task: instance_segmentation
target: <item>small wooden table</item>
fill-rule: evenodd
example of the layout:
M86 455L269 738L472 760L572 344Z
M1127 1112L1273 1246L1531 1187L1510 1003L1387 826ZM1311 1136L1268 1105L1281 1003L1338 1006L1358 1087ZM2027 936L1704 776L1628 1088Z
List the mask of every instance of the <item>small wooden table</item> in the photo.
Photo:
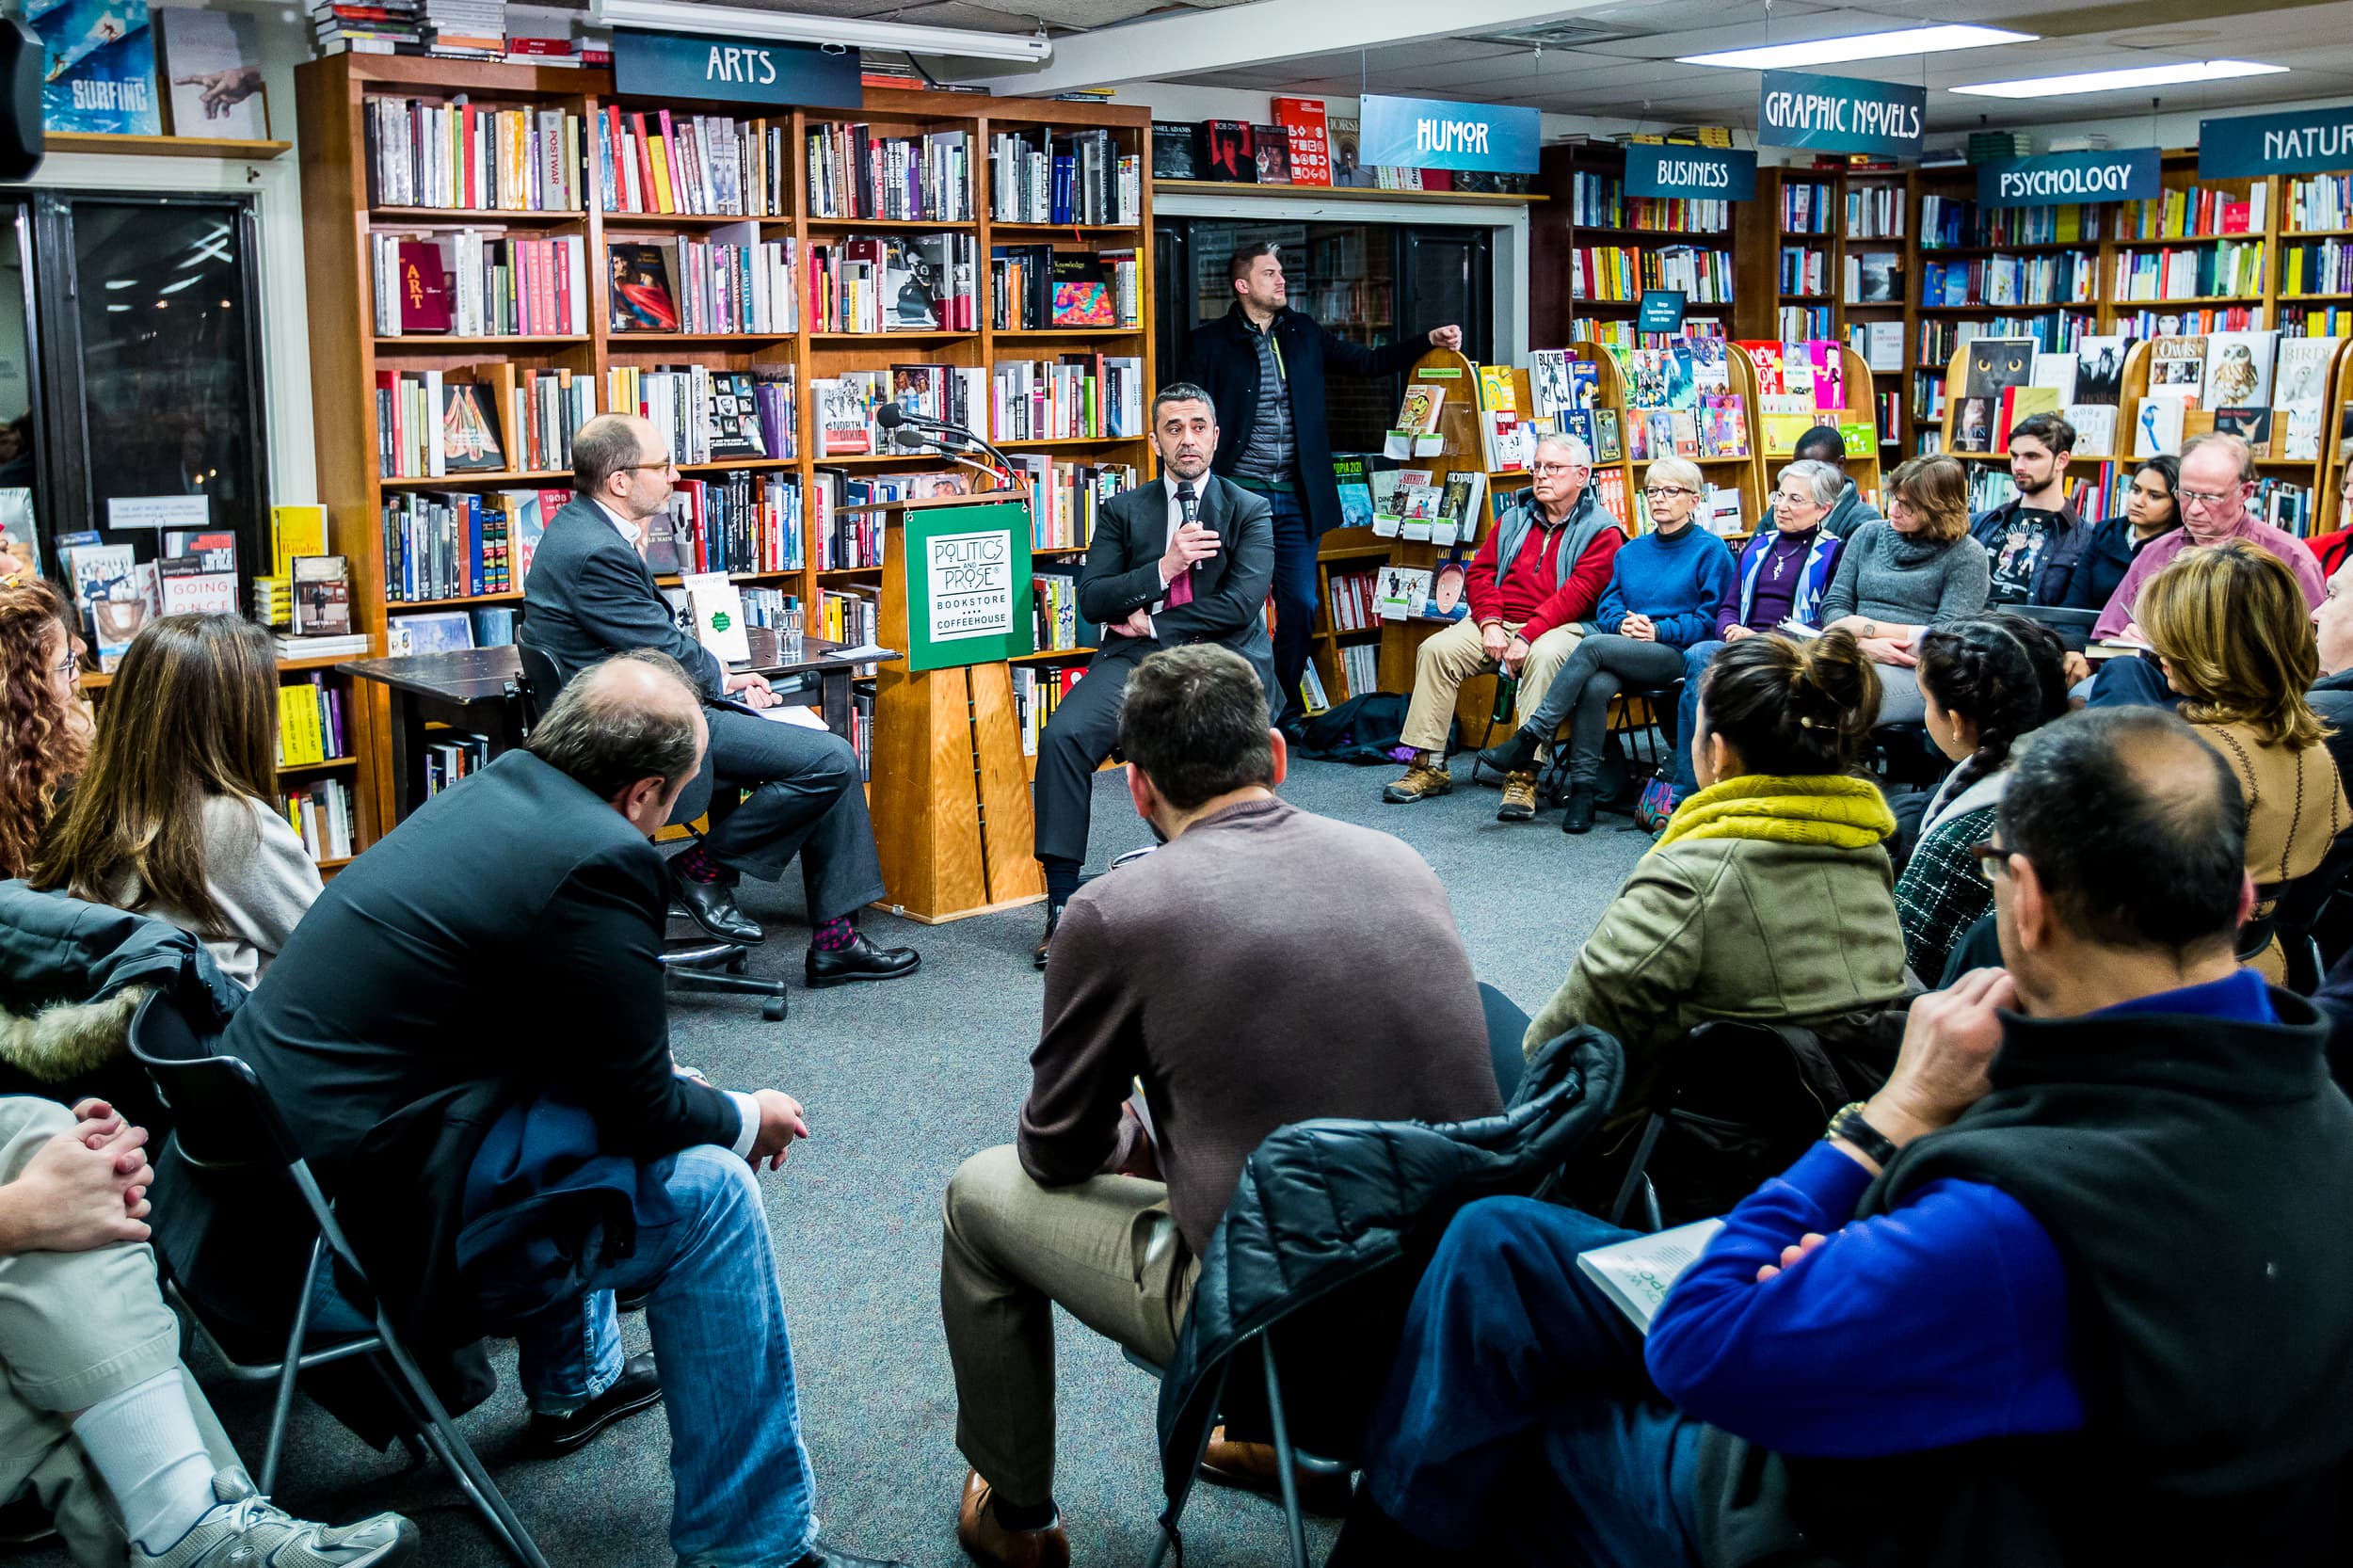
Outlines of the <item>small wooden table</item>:
M388 831L423 802L423 760L431 723L488 737L493 754L522 743L524 716L520 656L512 646L350 661L335 666L340 672L385 685L391 705L392 820L383 830ZM801 658L788 662L778 658L776 632L771 628L747 628L753 658L747 668L772 679L814 674L820 678L820 713L829 730L849 740L852 675L876 659L843 657L847 645L806 636Z

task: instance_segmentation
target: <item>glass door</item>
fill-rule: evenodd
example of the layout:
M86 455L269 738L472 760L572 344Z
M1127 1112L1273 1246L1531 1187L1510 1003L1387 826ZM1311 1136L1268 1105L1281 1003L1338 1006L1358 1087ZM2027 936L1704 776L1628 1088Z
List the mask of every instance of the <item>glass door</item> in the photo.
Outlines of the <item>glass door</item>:
M43 576L43 540L55 536L46 499L40 396L40 344L35 326L31 210L25 202L0 200L0 577L19 570Z

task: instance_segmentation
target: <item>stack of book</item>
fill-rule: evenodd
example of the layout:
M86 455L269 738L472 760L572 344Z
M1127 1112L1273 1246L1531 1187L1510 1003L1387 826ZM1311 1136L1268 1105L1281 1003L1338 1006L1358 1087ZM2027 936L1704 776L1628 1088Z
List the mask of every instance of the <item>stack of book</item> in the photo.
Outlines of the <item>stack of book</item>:
M424 53L424 37L419 21L419 0L373 0L369 3L320 3L311 8L315 43L321 55L350 53L374 54Z
M341 687L328 685L314 672L279 687L278 760L280 768L296 768L341 759L352 754L344 705L345 693Z
M424 40L429 53L438 56L503 60L505 53L505 0L424 0L423 9Z
M344 860L352 856L355 846L351 795L348 786L342 779L324 779L280 797L280 806L313 860ZM428 758L428 792L436 792L443 784L433 781L432 770L437 758ZM428 750L438 753L441 748L433 747Z
M366 99L363 113L369 201L373 204L504 211L579 211L582 207L581 177L584 127L580 115L561 109L491 108L375 96Z

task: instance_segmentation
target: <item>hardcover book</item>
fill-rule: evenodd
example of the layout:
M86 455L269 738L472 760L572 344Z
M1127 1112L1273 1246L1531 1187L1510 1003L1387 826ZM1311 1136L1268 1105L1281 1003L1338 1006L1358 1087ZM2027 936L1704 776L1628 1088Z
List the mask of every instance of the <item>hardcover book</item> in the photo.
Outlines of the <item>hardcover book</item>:
M442 386L441 437L444 472L451 473L502 471L506 465L494 420L494 398L485 398L483 388L472 382L444 382Z
M671 272L668 248L657 244L630 243L608 245L610 327L616 332L654 331L676 332L679 328L679 315L670 281Z
M2235 331L2212 334L2208 341L2208 370L2201 404L2216 409L2270 407L2273 365L2279 334L2272 331Z
M1108 268L1096 257L1058 254L1053 264L1050 326L1057 328L1111 328L1117 324Z
M147 0L26 0L23 14L40 39L44 57L41 89L41 120L46 131L160 136L163 129L155 75L155 57Z
M1194 127L1187 123L1154 120L1151 131L1151 172L1155 179L1195 179L1194 146Z
M440 248L433 242L403 240L396 247L401 331L447 332L453 328L448 279Z
M1253 127L1245 121L1210 120L1204 121L1197 127L1195 148L1196 177L1211 181L1257 184L1259 175Z
M2268 456L2273 429L2273 415L2270 408L2225 407L2214 409L2214 429L2216 433L2236 436L2247 442L2258 457Z
M755 399L752 376L746 372L715 372L710 376L709 411L711 457L714 460L765 457L768 454Z
M1277 96L1271 100L1271 110L1288 143L1290 184L1305 186L1331 186L1333 180L1325 105L1323 100Z
M2077 366L2073 401L2078 404L2116 406L2121 399L2125 361L2135 339L2128 336L2089 336L2078 340L2076 350Z
M2173 389L2186 392L2194 396L2201 394L2206 383L2207 340L2204 336L2171 336L2153 339L2149 383L2151 389Z
M348 561L342 555L298 556L292 563L293 633L297 637L349 635L352 630Z
M1997 399L2004 389L2030 384L2036 345L2033 339L1999 338L1979 338L1968 345L1961 396L1972 399ZM1988 448L1977 445L1966 450L1982 451Z
M1291 184L1289 136L1284 127L1276 124L1252 125L1253 149L1256 160L1257 183L1264 184Z
M268 139L269 132L265 92L262 76L257 18L252 13L168 6L152 11L161 76L168 84L172 136L240 139Z

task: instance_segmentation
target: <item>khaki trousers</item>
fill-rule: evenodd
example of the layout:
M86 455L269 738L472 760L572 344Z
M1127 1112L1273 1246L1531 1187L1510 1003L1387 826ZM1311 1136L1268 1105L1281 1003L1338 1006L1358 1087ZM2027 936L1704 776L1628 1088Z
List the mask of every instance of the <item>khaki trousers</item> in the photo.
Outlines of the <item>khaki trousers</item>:
M137 1243L77 1253L33 1252L0 1257L0 1499L12 1498L29 1486L49 1511L74 1561L86 1568L120 1568L127 1549L113 1499L72 1438L72 1418L89 1406L177 1369L216 1468L237 1464L237 1455L180 1359L180 1325L160 1296L151 1248ZM0 1182L13 1181L41 1144L74 1126L71 1112L55 1102L28 1096L0 1097Z
M1498 670L1497 663L1486 654L1481 629L1466 616L1424 640L1417 650L1416 680L1401 737L1402 744L1443 756L1461 682L1474 676ZM1523 716L1534 712L1547 687L1584 634L1577 627L1565 625L1550 629L1532 644L1520 674L1515 711ZM1519 627L1505 623L1515 634Z
M945 1204L940 1302L958 1400L956 1444L982 1479L1016 1508L1043 1506L1052 1496L1055 1452L1053 1305L1059 1304L1088 1327L1161 1368L1171 1359L1198 1270L1169 1215L1163 1183L1107 1175L1066 1188L1042 1188L1021 1167L1014 1145L984 1150L966 1161L949 1184Z

